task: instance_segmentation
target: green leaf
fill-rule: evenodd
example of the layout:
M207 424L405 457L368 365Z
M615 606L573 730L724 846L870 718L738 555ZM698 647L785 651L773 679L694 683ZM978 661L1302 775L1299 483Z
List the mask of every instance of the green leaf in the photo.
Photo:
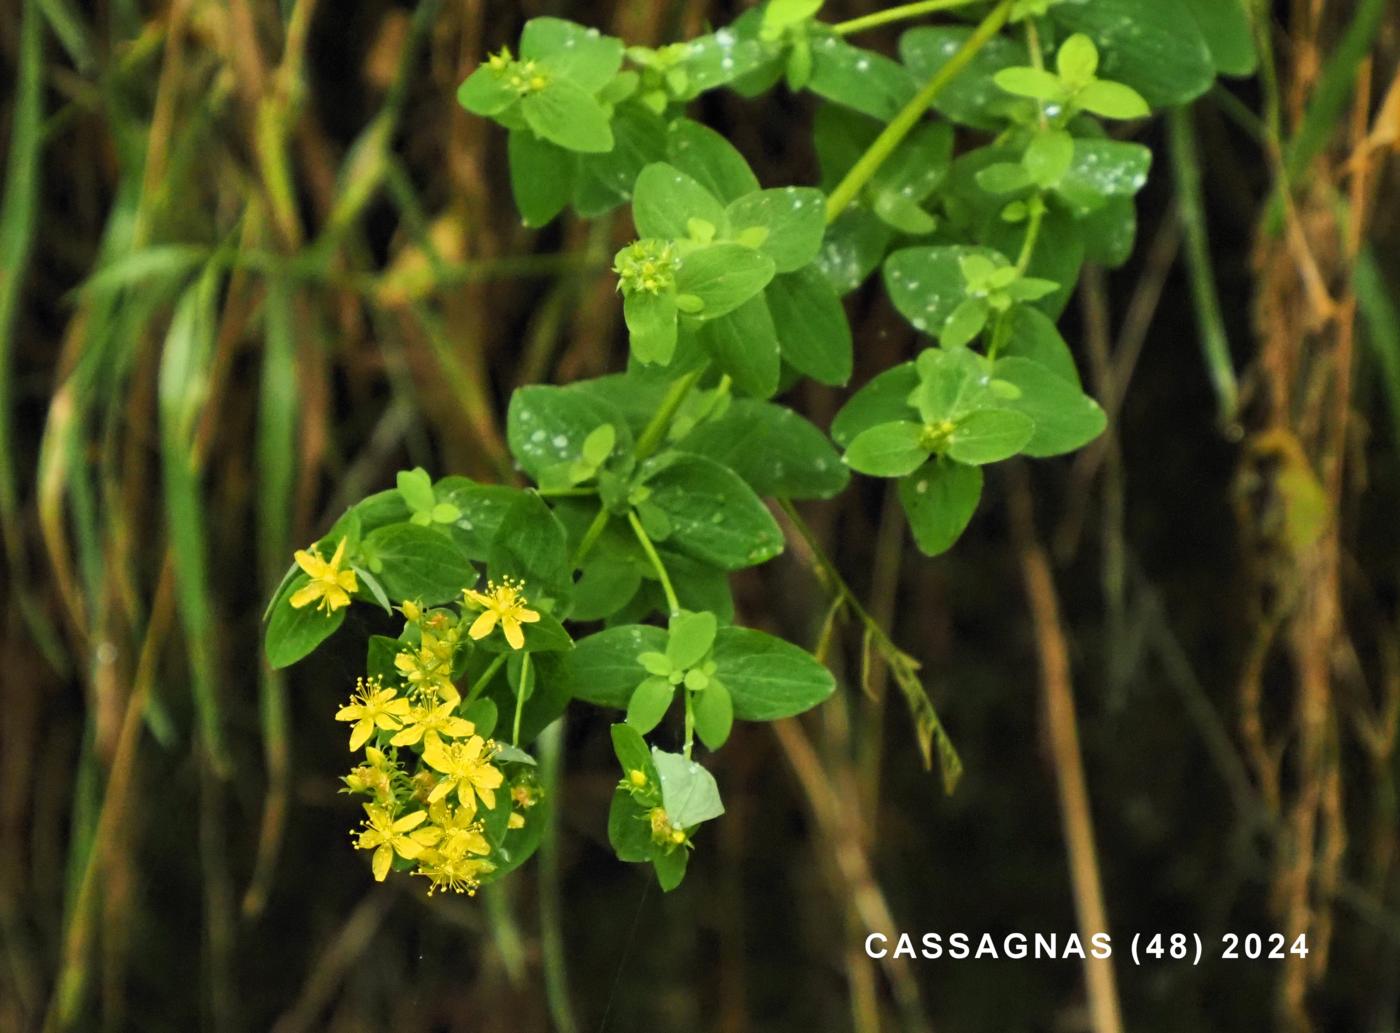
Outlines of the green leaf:
M1066 91L1059 78L1047 71L1029 66L1003 68L992 77L997 87L1010 94L1046 102L1056 102L1062 100Z
M918 547L926 556L937 556L950 548L964 532L979 502L984 478L980 467L962 464L945 456L934 459L899 482L899 496Z
M1195 20L1208 47L1217 72L1233 76L1248 76L1254 74L1258 63L1250 17L1243 0L1186 0L1186 4Z
M582 621L602 620L612 616L634 597L641 584L642 574L630 556L616 554L609 550L595 549L585 560L573 588L569 615L573 620Z
M883 121L890 121L913 97L920 85L904 66L879 53L855 47L834 35L826 35L814 41L812 51L812 74L806 85L813 92L831 101Z
M683 880L688 865L689 851L683 847L677 847L666 849L653 847L651 859L658 882L664 892L669 892L678 887Z
M524 594L533 603L538 603L542 598L565 599L572 583L571 570L567 556L566 536L563 526L543 500L534 492L523 492L503 515L499 529L492 542L488 560L488 576L497 581L508 576L524 582Z
M637 177L633 197L633 217L639 236L664 240L683 240L689 238L691 220L700 219L717 228L725 225L724 207L708 190L693 178L672 165L660 162L646 165Z
M852 204L827 229L823 246L813 265L839 294L847 294L861 286L883 261L893 232L876 213L858 204Z
M624 434L628 434L626 425L620 413L616 413L616 422L604 423L594 428L584 439L580 452L582 461L595 468L603 465L613 453L618 443L618 426L622 427Z
M382 565L377 575L385 591L395 600L411 599L432 605L452 600L477 579L477 573L451 539L442 533L410 523L399 523L380 528L366 536L363 545L366 555L377 559Z
M999 253L989 248L960 245L909 248L894 252L885 262L884 273L887 292L896 308L919 331L934 333L941 329L965 295L965 281L960 261L971 256L983 257L1004 267L1006 259Z
M314 604L299 608L292 608L289 597L305 585L309 579L302 574L285 585L282 592L272 607L265 635L265 651L270 665L275 669L284 668L304 658L339 628L344 621L347 607L329 613L319 610Z
M624 295L624 320L628 328L631 351L639 362L668 366L675 355L678 338L678 317L675 293L667 292L654 294L646 291L638 291Z
M1107 80L1098 80L1085 86L1075 97L1076 107L1104 118L1124 120L1143 118L1150 114L1150 110L1144 98L1130 87L1124 84Z
M730 203L726 211L731 232L736 236L748 229L758 227L768 231L758 249L771 258L778 273L792 272L812 262L820 248L825 228L825 202L821 191L811 188L788 187L755 192Z
M826 700L835 691L835 682L830 672L809 653L786 641L753 629L726 627L717 632L714 648L715 678L724 684L732 698L734 717L749 721L771 721L800 714Z
M508 155L512 192L516 206L526 226L539 227L546 225L566 206L573 190L575 156L562 148L540 138L528 129L513 129L508 136Z
M683 608L694 610L709 610L722 624L733 621L734 608L729 579L724 571L686 556L663 549L658 550L671 577L676 593ZM655 609L659 612L666 611L662 601L658 600ZM659 588L655 593L660 596Z
M1056 69L1061 80L1069 84L1082 84L1091 81L1094 77L1098 67L1099 57L1097 49L1089 37L1077 32L1064 40L1056 54Z
M1047 189L1057 184L1067 172L1074 156L1076 141L1064 130L1047 130L1033 136L1023 155L1022 164L1036 185L1043 189Z
M612 126L615 143L611 151L602 154L568 155L577 168L573 178L573 205L583 218L596 218L629 201L638 175L647 164L664 159L667 127L665 122L653 112L639 104L624 104L614 110Z
M818 428L788 408L767 402L739 399L734 401L721 417L702 423L678 444L684 451L707 456L733 469L759 495L794 499L829 498L840 492L849 481L848 473L832 446Z
M764 289L774 277L773 261L764 254L738 244L720 243L697 249L686 254L677 271L677 292L698 297L703 306L697 314L702 319L716 318L731 312Z
M509 447L521 469L538 481L544 471L559 464L588 459L586 446L603 427L614 428L606 433L607 441L600 460L590 464L599 467L620 440L623 449L631 449L632 436L623 414L598 396L567 386L530 385L518 389L512 394L508 409L506 430Z
M771 0L764 9L763 24L765 29L779 29L810 20L823 6L824 0Z
M590 94L567 79L556 79L543 89L525 96L521 102L521 111L528 125L539 136L568 150L583 153L603 153L611 150L614 145L610 115Z
M700 662L710 650L714 642L717 624L713 614L705 611L683 613L671 618L668 642L665 655L673 670L690 668Z
M657 785L659 780L650 749L640 733L628 724L615 723L611 726L610 733L614 752L624 773L628 774L633 771L640 771L647 776L648 784Z
M978 466L1006 459L1020 452L1032 438L1036 426L1033 420L1019 412L1008 410L978 410L969 414L958 421L948 441L947 456L959 462Z
M704 744L711 750L719 750L729 737L734 719L732 698L725 685L717 680L711 680L707 686L694 694L693 715L695 730Z
M626 723L644 736L661 723L674 698L676 688L664 677L650 677L645 679L637 686L632 695L627 708Z
M453 540L470 560L483 562L488 559L492 543L507 512L526 492L503 485L486 485L476 484L463 477L448 477L439 481L435 491L439 496L458 508L460 515L448 530Z
M567 652L573 648L573 640L561 623L548 613L540 612L537 622L521 625L524 639L523 651L533 653ZM494 632L477 642L477 648L488 653L504 653L513 658L520 655L502 634ZM548 718L558 717L557 713Z
M980 334L987 322L990 312L988 304L983 298L969 297L959 304L953 311L939 332L939 339L944 348L951 349L965 346Z
M1106 416L1097 403L1074 384L1041 365L1026 358L1010 357L999 360L994 366L994 377L1017 386L1020 396L1002 403L1008 408L1027 415L1034 421L1034 433L1021 451L1034 457L1055 456L1078 449L1100 435L1106 426Z
M920 383L916 392L911 393L910 402L918 408L922 420L928 424L959 420L969 412L986 407L990 367L983 357L965 348L951 349L926 349L915 361Z
M913 420L918 415L908 399L919 383L919 376L913 361L902 363L880 373L851 396L838 412L831 426L831 437L840 447L846 447L861 433L875 426L892 422Z
M560 675L572 697L595 705L625 709L633 691L645 674L637 659L640 654L648 651L663 652L667 641L666 630L648 625L621 625L604 630L579 640L564 660Z
M700 561L724 570L736 570L767 561L782 551L782 534L768 509L736 473L709 458L672 451L647 462L640 479L651 489L650 503L666 515L673 529L667 546Z
M398 472L396 476L396 488L411 511L416 512L431 511L436 503L432 482L427 472L420 467L412 470Z
M1215 74L1211 54L1185 0L1066 0L1051 7L1050 17L1072 31L1085 33L1093 40L1102 58L1098 74L1106 79L1122 82L1136 89L1154 108L1190 102L1210 88Z
M776 59L781 53L780 49L769 46L756 38L758 26L756 19L747 19L742 16L735 23L709 35L698 37L685 44L686 54L683 66L688 78L687 96L692 96L715 87L733 84L738 90L740 80L753 75L765 76L764 88L776 81L782 69ZM756 8L747 13L758 16Z
M724 813L718 787L711 773L698 763L679 754L665 752L652 747L652 761L660 778L663 806L672 824L687 829L718 817Z
M783 359L794 368L821 383L836 386L844 385L850 378L853 365L853 345L850 327L839 297L820 270L813 265L775 277L764 292L774 322Z
M1053 321L1037 309L1027 306L1018 306L1007 312L1005 329L1006 339L998 354L1005 358L1015 357L1031 360L1078 388L1080 379L1072 354Z
M1024 44L997 34L986 42L961 72L949 82L934 101L934 108L954 122L983 130L1002 131L1010 113L1027 105L997 87L992 78L1003 68L1028 65L1029 57ZM899 51L902 59L918 81L926 81L958 52L972 35L971 27L920 27L905 32L900 39Z
M851 443L844 456L845 463L858 472L877 477L901 477L918 468L928 458L929 448L924 444L925 428L923 424L903 421L877 425L858 434Z
M670 164L689 175L721 202L730 202L759 190L760 184L740 152L721 135L708 127L683 117L669 126L666 142L667 158Z
M521 58L537 60L550 72L568 79L587 93L594 94L609 84L621 66L624 48L619 39L601 34L598 30L553 17L536 17L526 22L520 38Z
M633 797L629 791L619 787L614 792L609 812L608 827L609 841L619 859L625 862L641 862L650 860L653 852L650 825L647 812ZM623 726L614 725L614 730Z
M730 375L738 388L745 393L760 398L770 397L778 390L781 364L777 331L764 296L760 294L750 299L728 314L703 322L698 329L698 339L721 371Z
M459 105L474 114L485 117L492 117L505 111L519 99L518 93L508 85L505 77L483 63L460 85L457 95Z
M907 197L897 192L886 190L876 195L874 202L874 210L881 220L895 230L908 236L924 236L933 232L937 225L937 219Z
M1099 208L1079 218L1084 240L1085 260L1112 269L1119 268L1131 257L1136 236L1137 224L1136 209L1132 199L1124 197L1111 197Z

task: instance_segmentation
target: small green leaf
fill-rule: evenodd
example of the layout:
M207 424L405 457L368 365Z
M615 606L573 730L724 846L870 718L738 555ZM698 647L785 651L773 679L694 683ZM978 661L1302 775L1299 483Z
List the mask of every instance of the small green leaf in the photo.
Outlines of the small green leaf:
M662 721L674 698L675 688L667 679L659 677L651 677L642 681L635 690L628 705L626 723L644 735L650 732Z
M1001 132L1012 112L1028 107L1025 101L1009 95L994 83L993 77L1004 68L1028 65L1029 57L1024 44L1002 35L995 35L978 50L964 69L946 85L934 101L934 109L955 122L978 129ZM899 47L901 58L919 81L926 81L961 51L973 32L973 28L960 26L914 28L902 34Z
M308 579L303 574L289 582L273 605L265 634L265 650L269 662L274 669L284 668L304 658L339 628L344 621L346 613L345 607L327 614L313 604L300 608L293 608L289 601L291 595L306 585Z
M542 90L527 95L521 102L521 110L528 125L537 135L568 150L583 153L603 153L611 150L614 145L610 115L591 95L569 80L560 78L553 81Z
M582 443L581 456L584 461L595 468L601 466L612 454L618 441L617 425L611 422L602 424L589 433Z
M681 118L671 124L667 132L666 151L669 163L689 175L720 201L729 202L760 190L760 185L740 152L722 136L708 127L688 119Z
M780 29L809 20L821 9L825 0L771 0L764 10L763 23L764 29Z
M619 787L614 792L609 812L608 825L609 841L619 859L625 862L641 862L650 860L653 852L650 827L647 812L626 789ZM624 725L613 725L616 739L616 729L629 727ZM636 730L628 728L634 735Z
M818 428L787 407L754 400L736 399L720 418L705 421L678 443L688 452L707 456L733 469L759 495L793 499L828 498L842 491L850 476L830 443Z
M732 571L767 561L782 550L782 534L768 509L735 472L708 458L672 451L655 458L643 468L642 481L652 490L648 501L670 520L672 531L667 547L715 567Z
M619 625L580 639L564 659L561 676L573 698L597 705L625 709L633 691L645 673L637 657L649 651L664 655L667 635L663 629L647 625Z
M777 331L782 357L792 367L822 383L835 386L844 385L850 378L853 366L853 343L850 327L840 300L834 289L816 266L808 266L800 270L774 277L764 293Z
M1022 164L1034 183L1043 190L1055 186L1066 173L1074 156L1075 140L1064 130L1049 130L1035 134L1023 154Z
M1007 314L1004 330L1006 338L998 354L1004 358L1017 357L1034 361L1078 388L1080 380L1073 356L1053 320L1037 309L1027 306L1017 306Z
M906 248L895 252L885 261L884 274L887 291L895 307L917 330L935 334L965 297L966 283L961 262L970 257L984 259L1002 267L1009 264L1004 256L990 248L954 245Z
M926 556L937 556L950 548L964 532L979 502L983 481L981 467L965 465L942 455L899 481L899 496L918 547Z
M420 467L412 470L398 472L396 476L396 487L411 511L416 512L431 511L436 502L431 478L425 470Z
M488 559L488 575L496 581L508 576L524 582L526 598L535 604L542 598L561 599L566 597L572 581L564 528L547 504L534 492L521 492L502 516L500 526L491 544Z
M623 307L632 354L643 363L662 365L669 365L675 353L678 337L676 294L670 292L654 293L639 291L625 295Z
M819 252L825 228L825 207L823 193L811 188L789 187L756 192L732 202L726 210L729 225L736 234L755 229L767 231L756 246L771 258L778 273L791 272L808 264Z
M850 397L838 412L831 425L831 436L838 446L846 447L862 432L880 424L914 419L918 412L907 400L919 384L919 376L913 361L899 364L881 373L864 385Z
M762 253L738 244L720 243L689 252L677 266L677 292L698 297L703 306L697 315L703 319L712 319L733 311L763 290L773 278L775 269L772 260Z
M1023 449L1025 454L1035 457L1055 456L1078 449L1100 435L1106 427L1106 416L1097 403L1079 389L1077 385L1027 358L1011 357L999 360L994 366L994 376L1018 387L1020 396L1003 404L1028 416L1034 421L1035 432Z
M428 605L449 601L477 580L477 573L444 533L410 523L401 523L380 528L367 535L364 542L365 553L382 563L378 575L385 591L394 599L414 599Z
M541 227L550 222L567 205L574 186L575 155L561 147L540 138L528 129L514 129L508 135L508 157L513 198L524 222L528 227Z
M1035 422L1020 412L991 410L979 410L969 414L958 421L948 440L947 455L958 462L978 466L1002 460L1020 452L1031 439L1035 431Z
M652 785L659 783L659 777L654 765L651 752L640 733L630 725L617 723L611 725L611 738L615 754L624 773L627 774L633 771L641 771Z
M1056 69L1061 80L1068 85L1075 86L1090 82L1094 77L1098 67L1098 51L1091 39L1082 33L1075 33L1066 39L1060 46L1056 56Z
M901 477L918 468L928 458L929 448L924 444L925 428L923 424L911 422L893 422L875 426L856 435L845 453L844 460L852 469L868 475L882 477Z
M722 815L724 811L717 785L712 774L698 763L679 754L665 752L652 747L652 760L660 780L663 805L672 824L678 827L688 829Z
M919 84L906 68L880 53L856 47L833 35L826 35L812 42L812 73L806 87L819 96L882 121L889 121L914 97Z
M579 389L577 385L558 387L546 385L530 385L513 391L508 408L506 424L507 439L512 455L526 473L537 480L550 468L583 458L594 467L602 465L618 442L617 428L621 428L621 442L624 448L631 448L631 432L621 411L598 396ZM602 453L595 462L589 453L590 447Z
M711 649L716 633L716 620L712 613L702 611L683 613L671 618L666 656L673 669L686 669L700 662Z
M594 94L609 84L617 73L622 61L624 48L621 41L570 21L551 17L536 17L525 23L520 40L521 58L538 60L549 72L568 79L587 93Z
M748 628L726 627L717 632L714 648L715 672L713 677L724 684L732 698L734 717L750 721L770 721L799 714L826 700L835 691L835 682L830 672L808 652L782 639Z
M727 688L721 681L711 680L707 686L694 694L693 713L695 730L704 744L711 750L719 750L729 737L734 719L732 698Z
M1056 76L1049 72L1029 66L1003 68L994 75L993 80L998 87L1010 94L1046 102L1060 101L1065 95L1065 87Z
M1136 91L1125 84L1107 80L1097 80L1090 83L1077 93L1074 99L1077 107L1104 118L1127 120L1147 117L1151 111L1144 98Z
M976 338L986 325L990 312L988 304L984 299L973 297L965 300L955 308L941 330L939 337L944 348L950 349L964 346Z
M688 865L689 851L679 846L668 849L652 847L651 859L659 885L665 893L678 887L683 880Z
M745 393L760 398L770 397L778 390L781 364L777 331L764 296L760 294L753 297L728 314L702 322L698 331L699 341L721 371L731 376L736 387Z
M692 220L699 219L717 228L726 225L723 206L708 190L693 178L674 166L664 163L652 163L642 169L635 184L633 199L633 219L640 237L664 240L683 240L689 237Z
M459 105L474 114L485 117L492 117L505 111L519 99L519 95L507 82L504 76L483 63L460 85L457 95Z
M1137 90L1150 104L1160 107L1189 102L1209 89L1215 76L1211 53L1185 0L1095 0L1084 3L1059 2L1050 9L1050 18L1072 31L1085 33L1093 40L1101 57L1099 74L1107 79L1123 82Z

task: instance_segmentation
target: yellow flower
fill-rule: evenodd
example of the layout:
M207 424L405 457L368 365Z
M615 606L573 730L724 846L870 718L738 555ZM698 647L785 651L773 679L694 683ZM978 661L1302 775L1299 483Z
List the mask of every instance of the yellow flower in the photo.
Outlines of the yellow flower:
M373 850L372 868L376 881L384 881L396 853L407 859L416 859L441 838L442 830L435 827L417 829L427 818L426 812L419 810L395 820L387 808L365 803L364 807L368 817L358 835L356 849Z
M509 645L514 649L521 649L524 644L524 636L520 625L537 622L540 618L539 613L526 607L527 601L523 595L523 583L506 576L499 583L489 580L485 594L468 588L464 592L467 602L483 611L476 619L469 630L470 637L475 640L482 639L491 633L499 622Z
M350 594L358 590L356 575L353 570L339 570L346 549L347 539L342 536L330 561L323 560L315 547L309 550L298 550L294 555L295 562L309 577L310 581L291 596L290 603L293 608L302 608L319 599L319 609L329 613L350 605Z
M454 715L455 703L449 701L438 705L422 705L414 707L405 721L403 730L397 733L390 741L393 746L411 746L422 742L426 745L440 742L440 737L465 738L474 735L475 727L471 721Z
M454 892L474 895L480 884L480 877L495 870L495 866L486 860L469 856L457 858L442 856L437 861L424 861L414 873L428 878L430 882L428 893L429 897L439 890L449 889Z
M411 707L408 699L398 698L396 690L384 687L380 678L376 677L367 681L363 678L357 679L356 690L349 704L337 712L336 721L355 722L350 735L349 748L352 752L360 748L371 736L377 728L391 731L401 729L401 719L408 716Z
M382 804L393 798L392 780L397 771L396 765L389 761L383 752L373 747L369 747L365 750L367 762L354 768L344 779L348 790L354 793L365 793L371 795Z
M460 695L452 681L452 669L458 633L456 628L448 628L441 635L424 627L419 644L398 653L395 658L395 667L411 685L431 697L440 697L454 704L460 700Z
M490 844L482 833L482 824L463 808L452 808L445 799L429 806L429 817L443 833L434 851L424 857L426 863L438 862L443 858L458 859L471 855L484 856L491 852Z
M495 808L495 789L502 785L503 774L488 762L487 742L479 736L473 736L464 743L456 742L447 745L440 742L429 744L424 748L423 761L443 776L429 795L429 803L435 803L445 797L455 789L460 803L470 817L475 814L477 796L489 808Z

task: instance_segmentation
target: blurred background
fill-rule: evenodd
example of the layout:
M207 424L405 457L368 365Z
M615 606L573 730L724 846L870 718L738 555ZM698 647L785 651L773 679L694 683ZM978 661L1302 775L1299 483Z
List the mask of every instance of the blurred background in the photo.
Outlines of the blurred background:
M0 15L0 139L7 141L0 223L0 1030L829 1031L1400 1030L1400 896L1396 742L1400 719L1400 162L1400 8L1388 0L1257 3L1269 45L1257 78L1227 82L1195 105L1134 129L1157 153L1131 263L1111 274L1089 268L1062 325L1112 427L1085 453L994 477L970 532L951 554L930 562L908 548L895 497L874 481L803 511L858 595L915 657L967 769L953 796L923 767L904 700L878 676L861 692L858 632L833 643L838 697L801 721L740 728L715 764L730 813L706 830L682 888L663 896L644 869L613 861L604 832L614 769L603 712L574 708L550 744L558 817L535 861L477 898L433 897L403 878L377 886L347 838L358 804L337 793L346 753L333 714L362 665L366 618L353 616L328 649L280 677L262 662L259 616L292 551L403 466L514 481L500 426L513 387L619 369L626 346L608 260L629 233L626 216L524 231L510 203L502 131L459 110L453 94L468 71L536 14L565 15L642 44L678 40L733 19L743 3L229 0L13 0ZM1117 984L1088 992L1079 962L871 962L861 949L866 931L1071 931L1100 914L1118 941ZM705 97L696 115L731 136L768 185L815 182L810 99L779 92L757 103L722 92ZM736 583L741 621L814 644L827 600L801 547ZM1307 959L1131 966L1122 951L1133 932L1274 932L1309 934ZM850 297L859 383L921 347L874 286ZM172 315L179 295L213 261L222 268L214 350L193 354ZM825 427L843 394L804 383L795 404ZM830 0L823 18L868 13L868 0ZM859 41L892 53L897 28Z

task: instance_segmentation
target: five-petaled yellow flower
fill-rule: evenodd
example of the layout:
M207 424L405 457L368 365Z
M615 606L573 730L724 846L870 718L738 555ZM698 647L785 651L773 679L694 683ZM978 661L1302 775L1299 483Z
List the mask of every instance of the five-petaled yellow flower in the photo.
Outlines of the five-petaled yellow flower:
M470 604L483 610L469 629L469 636L476 641L490 634L499 623L510 646L514 649L521 649L525 643L521 625L540 621L539 613L526 607L527 601L523 595L523 583L510 577L505 577L499 582L489 580L485 594L469 588L464 591L466 599Z
M441 838L442 830L434 826L423 829L417 829L427 818L426 811L416 811L396 820L386 808L366 803L364 807L368 817L363 823L356 845L358 849L373 850L372 869L376 881L384 881L396 853L407 859L416 859Z
M353 570L341 570L340 565L343 560L348 540L342 536L330 561L323 560L319 552L314 546L309 550L298 550L294 555L295 562L310 578L309 582L291 596L290 603L293 608L302 608L320 599L319 609L329 613L350 605L350 594L358 590L356 575Z
M440 741L425 745L423 760L443 776L429 795L428 801L430 805L444 798L455 789L460 803L468 817L475 815L477 796L489 808L495 808L495 789L503 784L502 772L490 764L486 754L487 742L479 736L473 736L464 743L456 742L445 744Z
M455 702L450 701L437 705L422 705L413 707L405 721L403 729L390 740L392 746L413 746L421 742L427 745L440 742L441 738L466 738L474 735L475 725L469 720L454 715Z
M362 678L357 679L356 690L349 704L337 712L336 721L355 722L350 734L349 748L352 752L359 749L371 736L377 728L389 731L396 731L402 727L402 719L408 717L411 708L409 700L397 697L397 690L383 687L382 680L376 677L368 681Z
M430 880L428 895L432 896L437 891L450 889L454 892L474 895L480 884L480 877L495 870L495 865L484 859L468 855L457 857L441 855L434 861L423 861L413 874L424 876Z
M429 806L430 820L443 831L435 849L424 855L424 863L438 862L443 858L458 859L471 854L482 856L490 854L491 847L482 831L482 824L463 808L451 808L445 799Z

